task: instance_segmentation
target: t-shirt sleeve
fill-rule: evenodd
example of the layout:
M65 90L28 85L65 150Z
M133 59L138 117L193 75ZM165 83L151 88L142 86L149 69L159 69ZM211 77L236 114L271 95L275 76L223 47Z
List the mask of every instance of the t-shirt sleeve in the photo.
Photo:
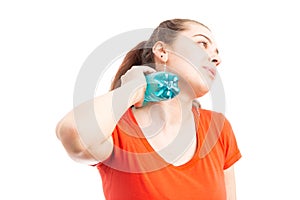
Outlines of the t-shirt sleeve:
M224 124L222 132L222 140L224 151L224 166L223 168L224 170L228 168L241 158L241 153L238 147L237 143L236 138L232 129L230 122L225 118Z

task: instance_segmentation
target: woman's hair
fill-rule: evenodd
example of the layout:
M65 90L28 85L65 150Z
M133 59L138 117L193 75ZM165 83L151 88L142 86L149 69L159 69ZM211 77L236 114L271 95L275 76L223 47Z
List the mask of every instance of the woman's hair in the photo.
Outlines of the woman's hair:
M160 41L170 45L173 43L179 33L188 29L187 23L195 23L203 26L209 28L201 23L194 20L186 19L172 19L161 22L158 27L155 29L150 37L147 41L143 41L140 43L127 53L116 74L113 80L111 85L110 90L113 90L120 87L121 83L120 79L122 75L124 75L132 66L137 65L146 65L150 67L155 68L154 63L155 63L154 59L154 55L152 51L152 48L157 41Z

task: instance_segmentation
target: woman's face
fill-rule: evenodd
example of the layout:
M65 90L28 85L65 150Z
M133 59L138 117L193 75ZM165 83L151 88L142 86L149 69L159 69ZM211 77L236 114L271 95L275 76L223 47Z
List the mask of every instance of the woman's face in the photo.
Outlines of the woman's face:
M178 74L180 78L185 80L186 85L185 83L184 87L190 87L193 91L196 98L202 96L208 92L215 77L217 72L216 68L220 63L221 61L218 54L218 50L212 34L208 29L201 25L194 23L187 23L188 30L181 32L176 39L169 50L169 52L167 64L174 73Z

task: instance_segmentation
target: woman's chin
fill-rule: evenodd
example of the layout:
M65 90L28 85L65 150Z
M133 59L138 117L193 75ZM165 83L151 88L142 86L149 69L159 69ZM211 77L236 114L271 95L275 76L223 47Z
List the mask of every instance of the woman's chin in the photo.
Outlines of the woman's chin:
M209 88L205 87L202 87L202 88L195 91L195 98L199 98L204 96L205 95L209 92Z

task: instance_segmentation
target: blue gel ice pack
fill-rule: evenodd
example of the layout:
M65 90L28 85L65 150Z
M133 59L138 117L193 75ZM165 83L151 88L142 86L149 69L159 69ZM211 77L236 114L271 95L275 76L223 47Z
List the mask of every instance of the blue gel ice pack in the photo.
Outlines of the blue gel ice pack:
M144 103L151 102L157 102L165 100L171 99L177 95L179 94L180 90L178 87L178 80L179 80L178 76L172 73L168 72L154 72L156 73L152 73L145 76L147 84L145 93L144 102Z

